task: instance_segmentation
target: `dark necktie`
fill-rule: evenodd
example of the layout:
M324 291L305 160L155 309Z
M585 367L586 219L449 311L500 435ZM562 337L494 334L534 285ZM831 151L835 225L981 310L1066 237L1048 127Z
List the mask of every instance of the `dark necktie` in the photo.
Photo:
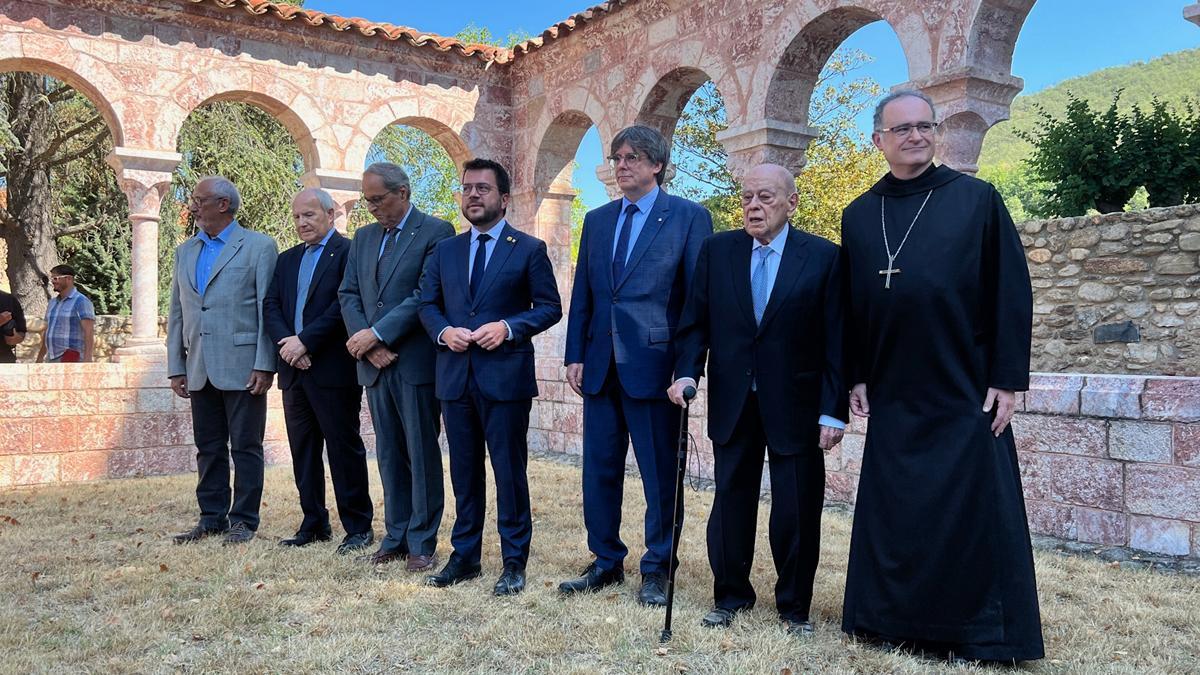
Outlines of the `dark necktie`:
M486 264L486 244L492 237L488 234L484 233L479 235L477 239L477 247L474 258L469 282L469 286L472 299L476 296L483 277Z
M612 263L612 275L614 284L619 282L625 268L629 245L633 217L639 210L637 204L631 204L625 208L625 217L619 233Z
M395 245L398 234L398 228L394 227L385 231L383 249L378 261L377 267L376 280L378 286L382 283L387 271L391 268L395 250Z

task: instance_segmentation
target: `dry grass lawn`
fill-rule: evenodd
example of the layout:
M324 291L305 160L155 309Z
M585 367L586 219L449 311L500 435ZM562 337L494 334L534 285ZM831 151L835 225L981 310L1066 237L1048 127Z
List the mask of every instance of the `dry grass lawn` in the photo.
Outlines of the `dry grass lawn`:
M573 575L588 561L577 468L536 459L530 465L536 521L528 591L510 600L489 595L500 564L494 524L486 532L484 578L445 590L430 588L396 565L375 569L334 554L334 542L291 551L277 545L300 521L289 467L268 469L260 537L248 545L226 549L216 539L190 546L173 546L168 537L196 520L192 475L0 492L0 561L5 577L0 596L0 671L199 672L758 672L917 672L978 670L903 654L886 653L848 641L838 630L850 525L849 516L827 511L814 605L817 634L807 642L788 637L776 621L771 596L774 575L765 538L767 507L761 510L755 580L760 605L728 631L706 630L697 623L710 604L711 576L704 550L704 525L712 493L690 491L676 606L676 636L668 651L656 643L664 614L635 604L636 574L616 592L566 600L557 596L556 582ZM1021 667L1035 672L1200 672L1200 578L1118 569L1099 561L1040 552L1036 555L1048 659ZM625 532L632 551L639 547L642 501L638 479L626 481ZM453 507L447 504L440 551L446 554ZM376 480L371 489L381 514L382 494Z

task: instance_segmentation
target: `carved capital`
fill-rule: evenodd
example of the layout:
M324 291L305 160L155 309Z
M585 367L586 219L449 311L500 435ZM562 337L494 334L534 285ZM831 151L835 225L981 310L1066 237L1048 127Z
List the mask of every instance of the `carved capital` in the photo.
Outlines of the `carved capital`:
M805 125L771 119L763 119L744 125L730 128L717 133L717 140L722 143L728 154L728 162L731 172L740 180L752 167L765 163L780 164L797 176L806 164L806 150L812 140L817 137L816 131Z
M348 216L355 206L361 194L362 182L362 174L357 172L338 171L318 168L304 174L301 178L301 183L306 187L314 187L323 189L331 195L338 207L335 226L338 231L345 233L348 225Z
M119 185L128 199L131 220L151 220L158 221L161 200L170 186L174 171L182 160L180 153L121 147L115 147L111 153L106 157L106 161L115 171Z
M1200 26L1200 3L1196 3L1185 7L1183 11L1183 15L1186 20Z

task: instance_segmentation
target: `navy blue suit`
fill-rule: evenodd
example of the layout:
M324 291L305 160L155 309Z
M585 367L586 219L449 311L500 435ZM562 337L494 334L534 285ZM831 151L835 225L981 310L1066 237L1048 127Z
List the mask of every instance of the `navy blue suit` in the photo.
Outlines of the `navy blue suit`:
M297 487L304 518L299 529L313 533L329 529L328 511L325 506L325 485L322 449L326 445L339 518L347 534L370 531L374 510L369 496L366 451L359 431L362 389L357 380L356 363L345 348L347 336L338 295L350 248L350 241L335 231L327 242L312 275L302 316L302 329L297 336L305 346L312 364L308 370L298 370L278 358L279 385L282 391L285 418ZM297 303L298 275L305 247L302 243L281 253L262 309L267 332L274 343L296 334L293 320Z
M504 562L524 568L528 559L532 528L527 473L527 434L532 398L538 394L532 338L557 323L562 318L561 301L545 243L506 224L488 232L497 238L476 293L470 293L471 230L439 243L431 255L422 281L419 317L430 338L439 344L436 360L436 394L442 405L449 447L451 480L455 495L457 516L450 539L455 552L469 564L479 564L486 504L484 458L486 445L497 487L497 519ZM512 336L491 352L474 343L462 353L452 351L438 339L448 326L473 330L497 320L507 322Z
M698 204L660 191L618 279L613 279L614 243L623 206L618 199L585 215L568 321L565 364L582 363L584 397L583 482L584 511L589 547L603 571L621 566L628 551L619 535L625 459L631 439L641 474L647 505L645 528L646 551L640 566L642 574L667 571L674 500L674 456L681 410L666 398L675 363L673 339L703 240L713 231L710 213Z

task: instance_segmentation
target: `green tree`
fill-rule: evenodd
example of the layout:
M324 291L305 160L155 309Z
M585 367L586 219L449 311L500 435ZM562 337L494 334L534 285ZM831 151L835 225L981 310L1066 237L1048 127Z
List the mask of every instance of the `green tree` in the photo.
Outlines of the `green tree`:
M1195 153L1191 141L1200 129L1200 121L1191 102L1185 102L1184 112L1177 112L1169 108L1164 101L1154 97L1147 112L1143 112L1140 106L1135 106L1130 115L1128 138L1121 145L1119 152L1128 155L1130 167L1146 190L1150 207L1161 207L1181 204L1200 196L1200 158Z
M1044 200L1035 215L1047 217L1061 217L1081 215L1093 208L1103 213L1120 211L1134 194L1140 183L1136 167L1129 152L1121 149L1122 141L1129 139L1130 127L1129 117L1118 110L1118 102L1122 92L1118 91L1105 112L1093 111L1087 102L1071 95L1064 117L1058 119L1042 108L1037 108L1042 120L1040 126L1032 132L1019 132L1019 136L1033 144L1033 154L1025 161L1035 179L1046 184L1040 191Z
M1046 184L1035 179L1028 168L1022 164L1010 162L1001 162L993 165L981 168L977 175L981 179L991 183L1004 198L1005 204L1015 222L1024 222L1045 211L1043 192L1048 189Z
M404 168L410 179L412 200L418 209L449 221L457 223L459 211L456 195L460 181L455 164L442 146L430 136L421 130L404 125L392 124L387 127L376 137L368 154L368 163L383 161L394 163ZM354 229L374 221L360 199L351 214L349 228Z
M870 78L857 76L855 72L872 59L860 50L838 49L827 62L818 77L809 109L809 125L820 132L808 147L806 168L797 179L797 189L801 196L801 205L792 221L796 226L836 241L840 238L840 212L848 203L872 185L886 169L876 150L855 126L855 117L870 106L883 90ZM727 127L723 101L714 84L709 82L700 87L685 107L677 124L673 141L672 158L679 176L671 183L675 191L706 206L713 215L715 230L726 230L741 227L739 187L727 164L727 153L715 135Z

